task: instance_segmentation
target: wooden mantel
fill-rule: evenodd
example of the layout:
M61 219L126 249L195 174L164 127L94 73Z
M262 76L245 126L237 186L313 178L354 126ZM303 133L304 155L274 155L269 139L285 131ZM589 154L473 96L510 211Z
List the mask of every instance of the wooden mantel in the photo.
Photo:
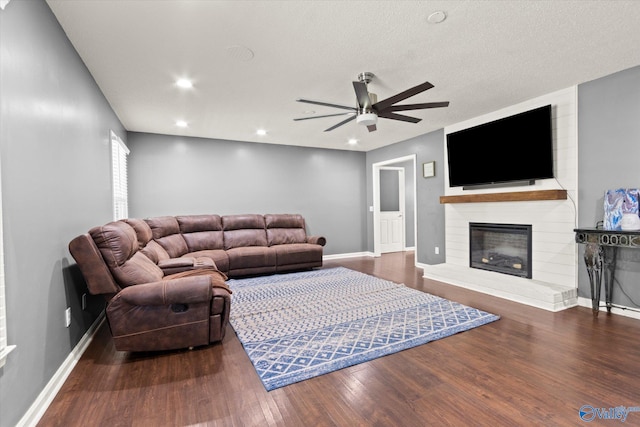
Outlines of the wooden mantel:
M555 190L543 190L518 192L488 193L463 195L443 196L440 197L440 204L455 203L467 203L490 202L502 202L525 201L556 200L567 200L567 190L553 189Z

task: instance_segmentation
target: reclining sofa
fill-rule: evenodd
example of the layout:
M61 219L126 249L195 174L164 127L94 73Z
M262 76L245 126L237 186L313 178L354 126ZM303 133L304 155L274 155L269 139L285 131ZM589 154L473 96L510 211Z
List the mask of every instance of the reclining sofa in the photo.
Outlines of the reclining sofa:
M222 340L228 323L232 293L225 283L226 278L302 270L322 266L323 247L327 241L322 236L307 236L304 218L300 215L282 214L263 215L207 215L167 216L143 219L132 218L108 223L94 228L72 240L69 245L70 253L76 261L91 294L104 296L107 301L106 315L116 349L127 351L148 351L176 349L210 344Z

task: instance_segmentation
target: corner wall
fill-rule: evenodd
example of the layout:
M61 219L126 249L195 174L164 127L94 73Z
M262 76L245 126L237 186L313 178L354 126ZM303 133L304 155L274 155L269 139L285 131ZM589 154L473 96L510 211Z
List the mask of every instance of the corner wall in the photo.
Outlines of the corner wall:
M367 201L367 245L368 251L373 252L373 213L368 211L368 206L373 206L373 179L372 170L373 164L410 155L416 154L416 219L417 227L416 231L417 239L415 243L416 249L416 261L421 264L436 264L444 262L445 251L444 214L444 208L438 201L443 192L444 184L444 170L443 166L444 154L442 142L443 138L443 129L374 150L366 152ZM422 164L430 161L435 161L436 172L434 177L422 178ZM435 247L439 247L439 254L435 254Z
M578 223L580 227L595 227L597 222L603 220L604 210L604 194L606 190L618 188L640 188L639 158L640 154L640 67L634 67L578 86L579 186L579 210ZM613 289L613 304L640 309L640 249L619 249L615 272L616 282ZM583 259L584 247L579 247L578 291L581 297L590 298L590 290L588 277Z
M87 309L83 311L80 300L87 288L67 248L69 240L93 226L111 220L111 177L109 133L111 129L124 138L124 130L44 0L12 0L0 13L0 147L6 288L8 344L18 346L8 356L6 365L0 369L0 427L16 426L105 307L102 298L89 296ZM71 306L72 320L70 328L66 328L64 310Z

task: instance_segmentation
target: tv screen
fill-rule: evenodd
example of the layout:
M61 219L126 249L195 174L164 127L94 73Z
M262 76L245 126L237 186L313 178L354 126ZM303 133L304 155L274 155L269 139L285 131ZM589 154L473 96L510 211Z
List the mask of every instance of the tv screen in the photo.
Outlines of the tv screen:
M517 181L532 181L538 179L553 178L553 149L551 105L548 105L477 126L448 134L447 143L449 182L450 187L466 186L470 187L474 186L505 183Z

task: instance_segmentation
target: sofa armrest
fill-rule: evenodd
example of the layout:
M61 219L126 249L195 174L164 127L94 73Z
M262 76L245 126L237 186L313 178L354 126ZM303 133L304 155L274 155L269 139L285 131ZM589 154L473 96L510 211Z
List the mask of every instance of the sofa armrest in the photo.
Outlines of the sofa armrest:
M196 258L192 257L181 257L179 258L172 258L159 261L158 265L162 270L165 276L166 276L181 272L200 268L211 267L215 267L215 263L211 259L204 257L200 257Z
M195 260L194 258L186 257L179 258L171 258L158 261L158 266L163 270L167 268L193 267Z
M317 244L321 246L325 246L326 244L326 238L322 236L307 236L307 240L306 238L307 243L313 244Z
M211 277L207 275L201 276L194 276L130 286L122 290L116 297L132 305L141 306L167 305L174 304L188 304L211 301L212 295L212 288Z

